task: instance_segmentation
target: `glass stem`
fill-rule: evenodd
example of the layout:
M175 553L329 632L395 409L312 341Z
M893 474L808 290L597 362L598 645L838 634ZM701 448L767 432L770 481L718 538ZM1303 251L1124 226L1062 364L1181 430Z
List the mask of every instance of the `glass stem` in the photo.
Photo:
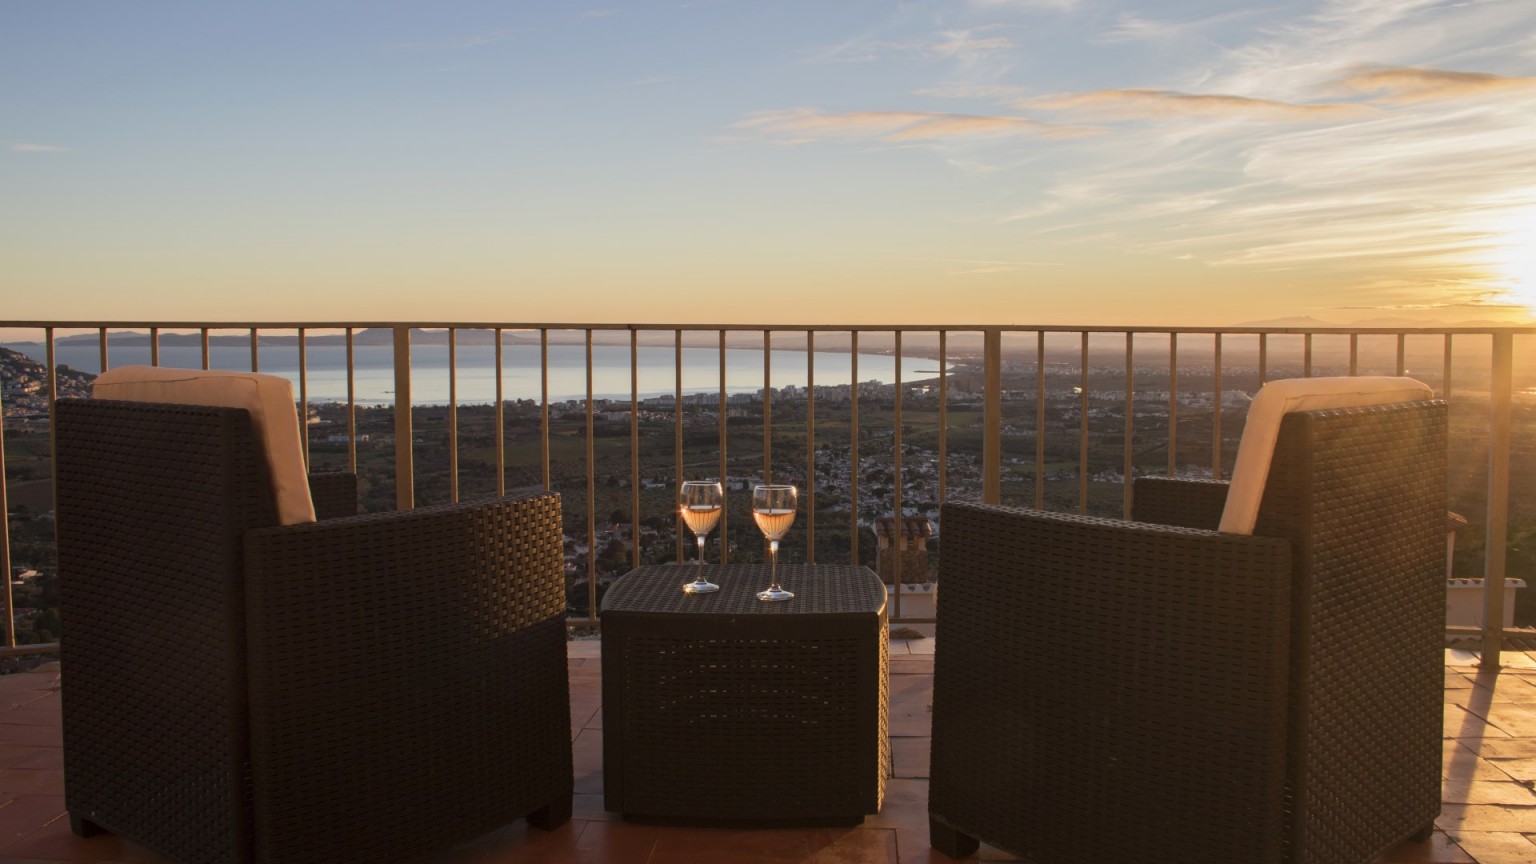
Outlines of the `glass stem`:
M704 563L704 556L706 539L705 536L697 536L698 552L698 563L701 567Z
M771 577L772 589L776 591L780 588L777 578L777 573L776 569L777 563L777 553L779 546L779 540L770 540Z

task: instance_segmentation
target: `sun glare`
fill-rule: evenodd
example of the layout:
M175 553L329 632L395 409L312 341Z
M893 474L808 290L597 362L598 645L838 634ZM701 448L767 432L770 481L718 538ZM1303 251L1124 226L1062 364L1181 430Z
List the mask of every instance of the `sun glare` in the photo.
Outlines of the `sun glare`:
M1509 303L1523 305L1529 311L1536 315L1536 208L1526 208L1514 219L1510 221L1498 242L1492 260L1497 278Z

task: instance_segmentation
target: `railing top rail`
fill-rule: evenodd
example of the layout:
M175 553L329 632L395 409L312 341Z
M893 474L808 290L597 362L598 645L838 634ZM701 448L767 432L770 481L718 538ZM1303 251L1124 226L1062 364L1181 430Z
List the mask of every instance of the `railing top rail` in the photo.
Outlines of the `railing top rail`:
M783 323L615 323L468 321L357 322L353 321L172 321L147 319L102 321L42 320L0 321L0 328L33 329L130 330L156 328L160 330L337 330L394 329L406 326L414 330L486 330L497 329L519 331L627 331L834 332L858 331L863 332L1035 332L1140 334L1285 334L1482 335L1501 333L1536 334L1536 325L1354 327L1348 326L1208 326L1005 324L809 324Z

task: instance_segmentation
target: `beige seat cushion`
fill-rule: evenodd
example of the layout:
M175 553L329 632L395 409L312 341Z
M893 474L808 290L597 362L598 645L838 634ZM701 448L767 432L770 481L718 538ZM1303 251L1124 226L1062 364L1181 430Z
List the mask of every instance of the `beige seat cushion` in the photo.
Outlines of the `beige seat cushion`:
M1286 413L1426 400L1434 398L1432 389L1421 382L1408 377L1367 376L1288 379L1267 382L1255 396L1251 404L1239 446L1219 530L1226 533L1252 534L1254 528L1282 418Z
M255 436L267 459L280 524L289 525L316 521L302 454L301 431L290 381L278 376L247 372L212 370L194 370L144 366L124 366L105 371L94 381L93 394L95 398L247 409L251 417Z

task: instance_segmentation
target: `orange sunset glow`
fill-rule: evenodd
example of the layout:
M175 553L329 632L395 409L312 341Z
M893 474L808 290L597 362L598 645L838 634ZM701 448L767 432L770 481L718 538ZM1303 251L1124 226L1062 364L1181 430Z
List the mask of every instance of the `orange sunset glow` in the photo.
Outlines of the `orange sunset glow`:
M634 3L610 7L469 2L441 6L277 3L245 6L10 3L0 15L1 282L13 319L46 319L86 308L105 318L353 317L361 304L379 319L643 322L971 322L1229 325L1268 320L1527 323L1532 319L1536 218L1536 9L1530 3L1328 0L1264 7L1181 0L1156 9L1112 0L960 0L909 4Z

